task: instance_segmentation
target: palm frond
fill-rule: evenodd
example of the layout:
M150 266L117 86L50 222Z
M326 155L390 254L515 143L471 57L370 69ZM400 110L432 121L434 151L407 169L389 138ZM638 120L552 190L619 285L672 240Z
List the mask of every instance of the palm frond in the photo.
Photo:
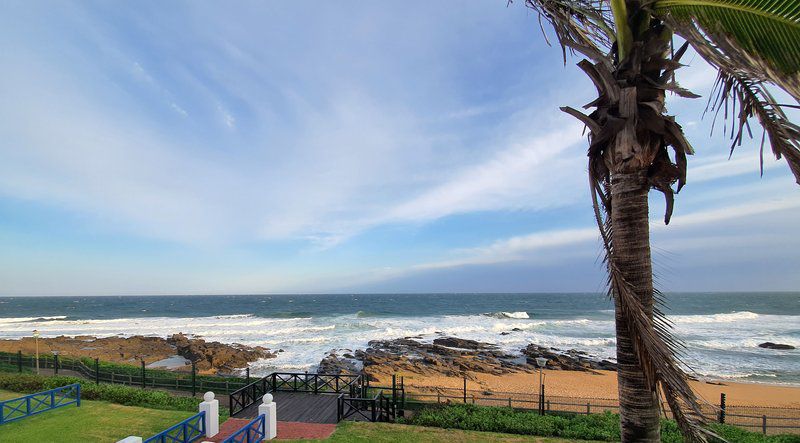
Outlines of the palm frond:
M551 25L561 48L565 64L567 52L580 53L596 62L608 62L608 56L616 38L613 15L610 9L605 5L603 0L525 0L525 6L539 13L540 17L544 17Z
M719 68L719 74L709 101L710 110L718 112L724 111L723 118L727 120L733 120L730 136L732 140L731 151L742 143L745 136L752 136L749 121L755 117L764 130L761 143L761 162L763 174L763 151L767 136L773 153L777 159L785 158L798 184L800 184L800 126L790 121L780 105L769 91L764 82L752 77L747 67L740 64L738 60L728 57L728 49L736 44L731 38L719 36L719 45L708 42L701 31L694 27L687 27L682 29L682 34L693 47L705 60ZM792 95L800 100L800 95ZM800 94L800 87L795 93Z
M670 23L677 33L691 42L696 49L701 45L711 45L721 49L732 63L752 81L772 81L800 101L800 3L796 0L655 0L650 6L654 14Z

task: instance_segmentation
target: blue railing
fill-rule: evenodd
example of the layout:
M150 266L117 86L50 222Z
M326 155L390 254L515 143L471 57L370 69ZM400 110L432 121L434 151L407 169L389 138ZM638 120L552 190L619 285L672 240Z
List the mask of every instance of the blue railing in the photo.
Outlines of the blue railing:
M202 411L197 414L179 423L160 433L145 440L144 443L191 443L205 436L206 432L205 425L205 411Z
M25 417L72 404L80 405L80 384L72 384L58 388L33 394L10 400L0 402L0 424L2 424L21 419Z
M265 424L265 415L261 414L245 426L223 441L222 443L255 443L263 441L265 438L266 433Z

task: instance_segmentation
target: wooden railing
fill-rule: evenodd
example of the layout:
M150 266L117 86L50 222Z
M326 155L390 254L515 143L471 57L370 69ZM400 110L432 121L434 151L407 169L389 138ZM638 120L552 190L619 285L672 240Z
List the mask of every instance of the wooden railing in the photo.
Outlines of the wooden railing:
M271 376L266 376L251 383L229 394L229 404L230 414L232 417L258 401L267 393L272 392L274 387Z
M344 394L340 395L337 400L337 421L349 419L357 420L361 419L373 422L391 422L395 420L397 413L396 403L393 401L391 396L384 395L383 391L379 391L373 398L361 398L349 397Z
M363 379L361 375L275 372L262 378L231 393L229 399L230 415L234 416L262 399L264 394L271 392L300 392L318 394L346 394L351 397L360 397L364 389Z

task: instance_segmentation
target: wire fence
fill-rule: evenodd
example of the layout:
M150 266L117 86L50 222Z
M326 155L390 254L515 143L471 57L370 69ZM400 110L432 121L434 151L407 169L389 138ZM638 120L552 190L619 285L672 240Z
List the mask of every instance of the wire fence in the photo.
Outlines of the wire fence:
M588 398L548 395L545 388L543 394L457 388L409 384L405 384L407 403L467 403L488 406L503 406L518 409L539 411L543 413L563 413L586 414L601 413L607 411L614 413L619 413L619 403L617 399L605 398ZM700 404L707 419L766 434L782 434L787 433L800 434L800 408L726 404L726 399L723 393L718 406L706 403ZM665 402L661 407L665 418L673 418L668 406Z

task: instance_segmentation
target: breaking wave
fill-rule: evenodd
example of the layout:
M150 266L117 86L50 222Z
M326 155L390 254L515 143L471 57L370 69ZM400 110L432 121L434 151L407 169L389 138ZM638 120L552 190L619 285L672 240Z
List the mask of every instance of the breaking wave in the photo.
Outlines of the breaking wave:
M488 313L483 315L495 318L501 318L522 319L529 319L530 317L528 313L524 311L512 312L508 312L500 311L502 312Z
M741 311L732 313L704 315L677 315L668 317L674 323L728 323L746 320L751 320L758 319L761 315L748 311Z

